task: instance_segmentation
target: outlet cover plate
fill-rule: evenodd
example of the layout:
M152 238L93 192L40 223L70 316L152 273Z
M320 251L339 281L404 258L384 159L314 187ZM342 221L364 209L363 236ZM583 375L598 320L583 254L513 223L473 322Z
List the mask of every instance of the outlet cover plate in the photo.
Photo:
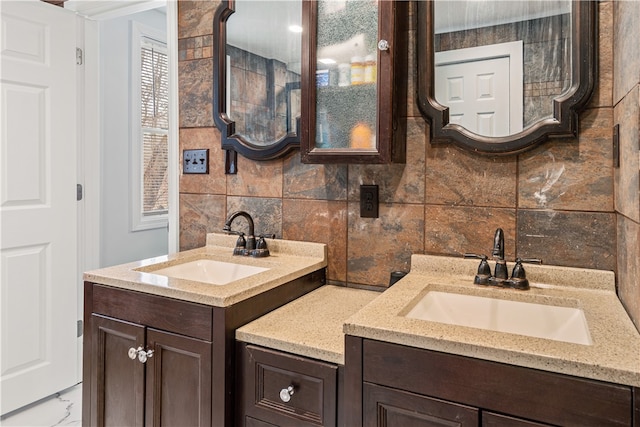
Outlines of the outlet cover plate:
M363 218L378 218L379 214L378 185L360 185L360 216Z
M183 150L183 174L209 174L209 149L189 149L187 150Z

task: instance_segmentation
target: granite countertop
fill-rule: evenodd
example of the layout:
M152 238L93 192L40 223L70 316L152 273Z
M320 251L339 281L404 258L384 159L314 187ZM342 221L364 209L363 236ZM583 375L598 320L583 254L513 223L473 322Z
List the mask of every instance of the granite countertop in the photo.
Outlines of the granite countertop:
M105 285L220 307L226 307L323 268L327 266L327 249L325 244L274 239L267 239L271 256L263 258L256 258L232 255L237 236L211 233L207 235L207 243L204 247L178 253L90 271L84 273L84 280ZM163 268L199 259L204 259L262 267L268 270L222 285L214 285L196 281L173 278L151 273L155 269Z
M326 285L287 304L236 330L236 339L249 343L342 365L344 361L344 340L343 327L344 321L378 296L380 292Z
M447 257L413 254L411 272L361 310L345 321L344 330L346 334L388 342L554 372L633 386L640 386L640 336L617 297L613 272L564 267L525 265L531 288L527 291L472 285L479 261ZM409 318L404 316L427 292L435 290L496 298L580 308L584 311L592 341L592 345L585 345Z

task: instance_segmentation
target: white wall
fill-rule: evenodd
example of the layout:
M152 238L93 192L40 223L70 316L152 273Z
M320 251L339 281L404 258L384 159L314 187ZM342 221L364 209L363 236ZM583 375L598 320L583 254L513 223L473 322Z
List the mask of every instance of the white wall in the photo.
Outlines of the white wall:
M130 100L129 96L130 84L130 47L131 19L166 32L166 14L152 10L100 22L100 67L102 122L101 130L102 140L101 154L102 162L101 187L102 197L101 228L101 266L108 266L165 254L168 252L168 236L166 228L131 232L130 213L130 186L134 184L130 176L129 158L130 146Z

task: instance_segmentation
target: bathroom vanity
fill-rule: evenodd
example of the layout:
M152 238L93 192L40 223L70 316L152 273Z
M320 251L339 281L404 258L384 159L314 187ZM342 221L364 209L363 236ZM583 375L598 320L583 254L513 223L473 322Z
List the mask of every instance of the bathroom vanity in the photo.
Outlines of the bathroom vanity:
M528 426L551 425L602 426L607 425L640 426L640 337L615 295L613 272L543 266L527 266L532 287L528 292L472 284L477 262L453 258L413 255L411 273L345 322L345 395L350 396L346 409L346 425L383 426L416 426L449 425ZM456 298L438 300L438 304L449 304L442 314L433 314L443 307L420 308L431 293L490 299L492 323L483 324L481 303L464 307L464 312L476 325L464 325L465 318L456 317ZM548 315L525 314L523 310L511 313L505 328L520 323L522 328L517 334L501 331L501 302L524 304L537 307L547 314L545 307L568 309L568 317L560 323ZM586 330L586 338L562 332L576 316L584 316L579 321Z
M206 248L85 273L85 310L83 422L89 425L106 425L321 426L469 425L506 426L574 425L585 426L640 426L640 337L616 296L613 272L546 266L526 266L531 288L525 291L472 284L478 263L474 260L413 254L411 272L384 292L325 285L326 245L275 240L268 243L272 256L258 259L231 256L235 241L234 236L208 235ZM208 282L207 266L215 266L216 278L225 277L217 286Z
M326 245L287 241L270 241L271 257L257 259L231 256L237 237L211 234L207 236L207 245L199 249L85 273L83 396L83 425L170 425L233 426L234 342L235 329L325 284ZM216 263L217 271L207 284L212 271L205 271L209 263ZM220 280L220 268L225 272L226 278Z
M344 321L378 296L379 292L326 285L236 330L238 367L236 394L237 414L236 426L344 426L344 403L350 399L344 392L344 336L342 330Z

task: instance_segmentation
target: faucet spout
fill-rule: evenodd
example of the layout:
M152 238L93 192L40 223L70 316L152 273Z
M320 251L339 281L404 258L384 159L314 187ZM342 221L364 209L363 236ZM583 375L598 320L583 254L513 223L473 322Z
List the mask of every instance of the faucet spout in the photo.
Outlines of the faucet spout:
M232 232L231 227L232 222L239 216L243 217L247 220L249 227L249 234L247 237L247 250L252 250L256 248L256 242L254 234L255 232L254 227L254 223L253 219L250 214L244 211L236 211L230 215L227 219L223 228L223 231L228 232Z
M502 228L498 228L495 233L494 238L494 243L492 252L492 256L500 260L504 260L504 232Z
M492 253L492 255L496 261L494 272L494 276L489 279L489 284L496 286L503 286L504 281L508 278L508 272L506 262L504 256L504 229L498 228L495 233L494 238L494 243Z

